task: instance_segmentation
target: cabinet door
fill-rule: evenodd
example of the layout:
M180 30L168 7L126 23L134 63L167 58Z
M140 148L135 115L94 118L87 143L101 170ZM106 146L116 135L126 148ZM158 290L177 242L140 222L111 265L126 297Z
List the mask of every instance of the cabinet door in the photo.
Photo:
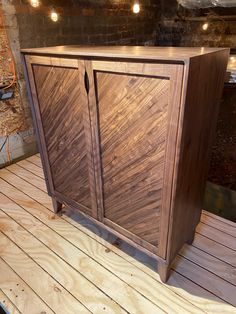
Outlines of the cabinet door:
M95 102L97 116L94 121L94 125L98 124L94 134L99 144L98 158L97 162L101 164L97 174L99 208L102 212L100 219L106 224L154 253L158 252L159 242L166 239L167 229L166 219L170 212L171 192L175 153L175 145L179 115L183 65L151 64L100 61L93 61L90 73L94 80L96 104Z
M30 88L35 92L34 103L37 119L37 126L40 132L40 139L44 147L43 152L47 159L49 164L49 173L47 173L51 178L52 194L70 204L74 205L84 212L96 218L97 214L94 186L94 180L91 139L90 123L88 107L88 99L85 84L85 70L83 61L61 59L42 57L31 57L28 61L28 71L34 76L34 86Z

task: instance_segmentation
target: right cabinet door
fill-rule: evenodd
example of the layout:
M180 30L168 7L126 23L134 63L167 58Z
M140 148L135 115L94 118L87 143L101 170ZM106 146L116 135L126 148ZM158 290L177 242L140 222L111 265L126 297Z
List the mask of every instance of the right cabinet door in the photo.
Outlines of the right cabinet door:
M160 238L164 239L168 231L163 229L162 222L166 224L170 206L176 140L179 116L183 66L181 65L100 61L93 61L92 66L96 104L96 116L94 122L97 127L94 134L95 140L99 145L97 153L100 166L97 177L99 202L102 213L100 219L107 225L154 253L158 253ZM161 252L163 259L165 254Z

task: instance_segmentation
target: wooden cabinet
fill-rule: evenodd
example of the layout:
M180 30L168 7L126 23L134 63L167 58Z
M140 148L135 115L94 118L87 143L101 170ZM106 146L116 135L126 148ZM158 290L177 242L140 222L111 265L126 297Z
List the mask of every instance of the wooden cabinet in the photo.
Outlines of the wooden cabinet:
M32 102L32 110L49 193L53 200L55 211L58 211L63 203L80 211L118 236L158 259L159 273L163 281L167 280L171 263L181 247L186 242L191 243L200 215L211 142L215 126L219 101L223 85L228 55L228 49L117 47L89 47L64 47L29 49L23 51Z

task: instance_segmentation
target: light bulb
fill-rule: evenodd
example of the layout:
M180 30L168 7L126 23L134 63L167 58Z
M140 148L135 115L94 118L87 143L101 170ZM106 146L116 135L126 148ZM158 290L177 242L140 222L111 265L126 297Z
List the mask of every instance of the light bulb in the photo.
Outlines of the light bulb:
M202 28L204 31L208 29L209 25L210 24L206 22L206 24L205 22L202 26Z
M53 22L57 22L59 17L57 12L56 11L52 11L50 15L50 17Z
M38 0L30 0L30 2L31 6L35 8L39 6L40 5L40 1Z
M137 1L135 4L134 2L133 9L133 13L137 14L138 13L140 12L140 5Z

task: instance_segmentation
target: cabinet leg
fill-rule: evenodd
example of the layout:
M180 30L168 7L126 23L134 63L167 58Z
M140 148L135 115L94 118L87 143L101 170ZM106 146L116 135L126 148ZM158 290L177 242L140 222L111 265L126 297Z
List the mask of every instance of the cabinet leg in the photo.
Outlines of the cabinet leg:
M54 213L58 213L62 208L62 203L58 202L54 197L52 197L52 201L54 212Z
M195 229L194 231L191 235L187 241L187 244L191 245L193 243L195 235Z
M170 275L170 266L161 262L158 262L158 273L162 282L165 283L166 283L166 282L168 279Z

